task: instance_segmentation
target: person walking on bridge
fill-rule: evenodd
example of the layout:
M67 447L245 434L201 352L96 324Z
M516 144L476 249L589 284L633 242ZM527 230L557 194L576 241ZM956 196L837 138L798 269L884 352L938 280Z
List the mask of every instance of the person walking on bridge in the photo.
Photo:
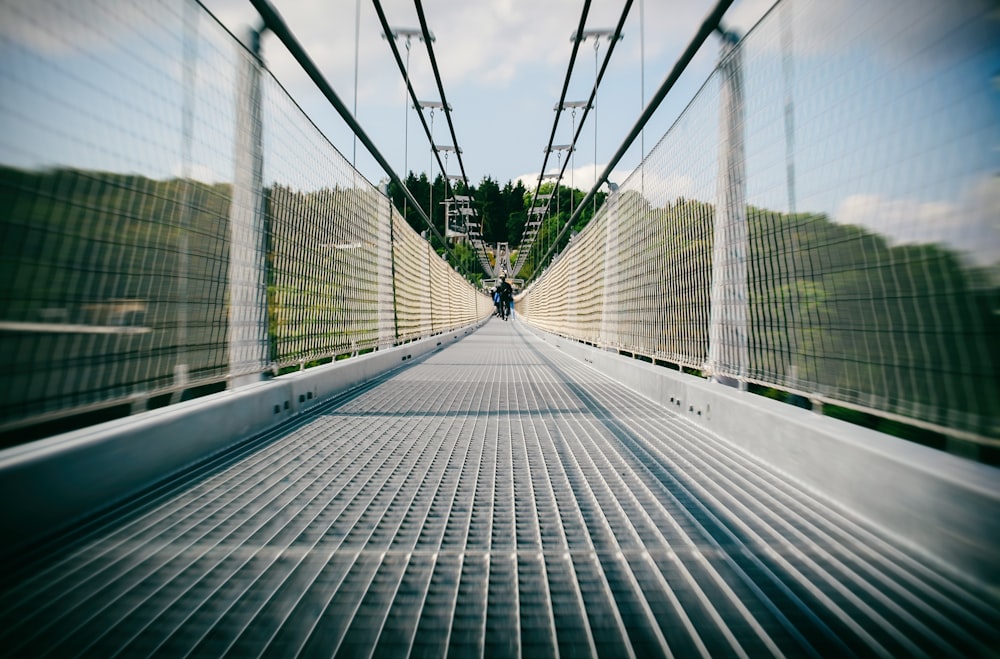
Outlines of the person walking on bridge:
M499 292L497 286L493 286L490 290L490 296L494 304L494 315L497 317L503 317L501 309L501 297Z
M505 321L508 320L513 300L513 289L502 274L499 284L497 286L497 292L500 297L500 308L502 317Z

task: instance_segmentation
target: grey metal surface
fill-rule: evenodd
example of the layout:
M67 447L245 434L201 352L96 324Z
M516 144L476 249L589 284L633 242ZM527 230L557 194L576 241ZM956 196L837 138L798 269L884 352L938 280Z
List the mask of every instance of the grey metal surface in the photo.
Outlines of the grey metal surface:
M999 600L807 491L725 442L545 345L516 324L494 320L478 332L356 393L334 400L276 432L255 440L73 531L5 570L0 579L0 656L590 656L984 656L1000 649Z

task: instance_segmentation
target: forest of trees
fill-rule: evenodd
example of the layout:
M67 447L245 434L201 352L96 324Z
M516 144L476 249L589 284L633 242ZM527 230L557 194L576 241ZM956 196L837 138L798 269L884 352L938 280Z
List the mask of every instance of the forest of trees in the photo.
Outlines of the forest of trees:
M5 282L0 300L0 322L125 326L119 333L0 332L5 375L0 381L0 412L17 417L58 405L79 405L108 395L127 394L139 381L152 390L172 383L175 363L187 364L191 378L222 377L226 364L229 186L79 170L30 172L0 167L0 274ZM1000 393L1000 292L993 269L975 267L945 244L896 244L867 228L840 224L820 213L788 214L748 207L751 377L796 388L795 381L818 384L835 398L892 410L989 436L1000 436L995 403ZM628 262L659 281L664 303L648 311L657 344L695 355L705 343L714 206L707 202L680 199L655 209L639 196L626 193L620 205L636 215L643 230L638 244L627 247ZM531 197L521 183L501 185L487 176L476 188L457 192L474 196L487 246L506 241L516 249L525 229ZM300 230L300 217L325 217L350 203L344 190L303 191L269 188L269 261ZM372 284L342 276L317 287L310 302L281 317L277 308L283 290L306 294L298 280L268 281L273 341L289 322L299 332L311 333L313 316L356 317L361 311L330 300L343 297L343 290ZM583 193L561 188L520 276L526 279L546 264L534 262L549 250ZM363 242L364 227L345 222L343 232L321 242L352 244ZM444 235L444 183L436 179L431 216ZM450 246L468 272L481 271L478 259L466 243ZM590 220L594 207L590 204L551 252L555 253ZM130 320L110 321L103 317L123 300L133 300ZM411 175L414 197L430 200L430 183ZM62 391L45 391L46 372L61 373L71 366L71 376L52 376ZM407 208L407 219L418 232L426 228L415 209ZM298 210L280 222L274 204ZM400 190L390 190L398 206L403 207ZM328 257L352 260L354 251ZM372 257L361 249L356 258Z
M443 237L445 233L445 209L442 202L448 197L459 195L471 195L478 220L481 224L481 236L489 250L497 244L507 242L513 250L521 244L529 218L528 210L532 200L532 193L520 182L507 181L501 188L500 183L489 176L484 177L478 186L472 184L468 189L460 182L446 192L446 179L439 174L431 184L424 172L418 175L410 172L404 183ZM535 238L533 252L519 276L527 279L547 264L539 262L571 216L571 209L584 198L585 192L560 186L558 198L553 197L550 203L550 212ZM427 237L439 253L444 253L444 247L428 228L420 213L409 203L400 187L390 182L389 195L395 206L413 229ZM467 244L457 243L451 247L459 261L455 266L477 281L482 275L476 256ZM555 253L563 249L574 231L582 229L594 215L595 203L590 203L581 213L571 230L564 234ZM538 194L547 194L554 191L554 183L544 183ZM597 193L595 207L600 208L606 197L605 193Z
M0 331L0 418L16 418L126 396L138 391L155 391L174 384L176 365L184 363L190 383L224 379L227 369L226 326L229 240L227 221L231 197L230 185L151 179L144 176L68 169L31 172L0 166L0 275L4 282L0 296L0 320L13 323L47 323L64 331ZM70 330L82 326L115 326L117 331Z

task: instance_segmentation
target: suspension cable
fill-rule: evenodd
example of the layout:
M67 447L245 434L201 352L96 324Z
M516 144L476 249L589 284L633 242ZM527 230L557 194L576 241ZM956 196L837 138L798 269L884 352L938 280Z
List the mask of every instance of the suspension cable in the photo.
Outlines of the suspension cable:
M571 142L571 149L574 150L583 130L587 116L594 107L594 103L599 86L602 81L610 62L615 46L620 40L621 34L628 16L633 0L627 0L624 7L618 23L613 34L603 62L597 75L590 95L586 103L583 107L583 112L578 126ZM568 161L560 172L560 179L568 163ZM596 153L595 155L595 167L596 165Z
M422 35L430 56L441 99L441 105L449 124L454 146L462 172L462 180L467 191L470 187L461 159L460 152L450 114L450 110L443 89L433 52L432 39L421 9L420 12ZM443 176L446 195L452 194L454 190L445 165L442 161L440 153L435 143L432 132L422 112L418 113L434 157ZM394 41L391 37L387 38L401 74L404 78L411 98L416 108L422 108L424 104L420 102L406 73L407 68ZM388 37L392 32L383 9L379 0L373 0L373 4L384 32ZM485 247L480 239L472 239L480 256L480 264L489 263L485 258ZM491 274L484 265L485 274ZM429 183L433 189L433 178ZM435 235L441 237L435 230Z
M624 6L618 23L612 36L611 41L589 97L583 108L583 112L570 144L570 155L575 151L576 145L585 124L587 116L593 107L599 85L602 81L611 59L615 46L619 41L632 4L633 0L627 0ZM516 274L523 265L532 246L531 240L525 250L523 245L519 246L518 265L514 269ZM561 180L566 168L570 162L570 157L562 164L557 180ZM558 116L561 112L565 103L564 96L556 107ZM582 32L578 31L576 36L577 44L582 43ZM546 205L547 209L551 204L551 197ZM542 175L544 175L545 162L543 164ZM535 197L531 200L533 207ZM523 252L525 254L524 258L520 257ZM551 148L551 137L549 148ZM535 195L537 196L537 187Z
M590 6L590 0L585 0L576 32L566 74L557 107L558 108L547 145L544 152L543 163L539 175L539 179L536 185L529 208L533 207L543 180L545 176L545 170L555 137L561 114L561 109L564 104L579 48L583 40L583 34Z
M544 152L543 161L528 209L529 215L534 207L543 182L546 177L546 167L550 156L572 74L580 45L583 41L586 22L590 6L590 0L585 0L576 32L573 39L573 45L558 103L556 107L556 114L548 142ZM518 257L512 268L512 275L517 275L527 258L535 237L541 232L545 217L551 205L551 196L545 205L545 211L539 220L539 225L533 233L528 245L528 250L525 250L523 245L519 245L518 252ZM560 175L556 179L556 196L558 197L558 184L566 165L562 165ZM567 165L570 160L568 156Z
M280 15L267 0L249 0L258 12L265 26L280 40L321 92L364 145L393 182L401 188L403 192L436 237L441 241L456 267L462 267L457 258L430 219L371 139L357 121L298 41Z
M433 47L421 0L415 0L415 6L432 70L436 83L447 122L466 193L468 195L471 188L465 169L451 113L451 108L448 103ZM471 238L480 256L480 262L488 266L488 259L486 255L485 246L481 238ZM495 274L487 267L483 267L487 275ZM446 176L445 182L448 186L447 171L442 169ZM432 149L436 150L432 141Z
M373 0L373 4L379 19L383 32L386 36L396 62L407 86L409 95L416 107L420 108L421 104L413 88L412 83L406 73L407 68L392 36L392 31L379 0ZM434 147L433 135L422 112L418 112L423 127L432 151L439 167L444 173L445 169L441 159L440 154ZM424 36L425 40L429 38L429 34ZM446 179L445 183L447 191L448 183Z
M423 35L433 73L437 86L445 115L451 135L453 144L466 190L470 189L463 162L461 157L461 153L450 111L433 48L427 23L421 1L415 0L415 6L419 22Z
M705 19L695 36L681 55L645 108L602 173L577 209L566 223L540 262L544 263L558 245L563 236L578 218L582 210L594 196L637 137L667 94L673 87L679 78L711 33L720 28L721 19L734 0L719 0L718 4ZM537 270L532 275L533 279L537 274Z

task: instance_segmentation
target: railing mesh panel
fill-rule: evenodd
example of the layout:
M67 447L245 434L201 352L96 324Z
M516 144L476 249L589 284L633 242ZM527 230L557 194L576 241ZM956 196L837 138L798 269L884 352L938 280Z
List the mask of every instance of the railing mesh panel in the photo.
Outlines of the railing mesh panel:
M81 3L59 0L25 3L5 0L0 5L0 275L5 283L0 294L0 431L66 415L124 405L139 410L177 400L206 385L217 388L236 377L296 367L414 339L476 321L488 314L488 301L431 251L373 186L363 179L245 47L197 3L169 0L135 3ZM256 214L262 235L255 239L242 218ZM247 180L256 181L250 195L240 196Z
M277 363L281 365L374 348L378 343L378 250L379 224L390 220L381 216L377 193L326 140L280 89L265 89L264 124L265 180L269 193L267 202L271 259L269 266L269 311Z
M410 340L431 332L430 298L427 294L430 285L429 266L430 255L428 245L412 232L401 216L394 216L394 246L396 297L396 313L397 333L402 340Z
M884 3L828 3L788 0L775 6L731 52L724 47L719 66L682 115L593 221L518 302L520 312L538 327L593 343L593 325L582 323L602 300L600 344L703 370L705 374L778 388L820 400L883 413L980 439L1000 437L1000 315L1000 231L996 221L1000 163L1000 118L995 81L1000 65L1000 28L994 17L966 3L948 10L929 3L913 9ZM737 309L733 315L722 314L714 353L711 344L713 283L731 286L718 303ZM604 261L604 291L578 285L602 269L595 261ZM717 235L731 242L713 256Z

